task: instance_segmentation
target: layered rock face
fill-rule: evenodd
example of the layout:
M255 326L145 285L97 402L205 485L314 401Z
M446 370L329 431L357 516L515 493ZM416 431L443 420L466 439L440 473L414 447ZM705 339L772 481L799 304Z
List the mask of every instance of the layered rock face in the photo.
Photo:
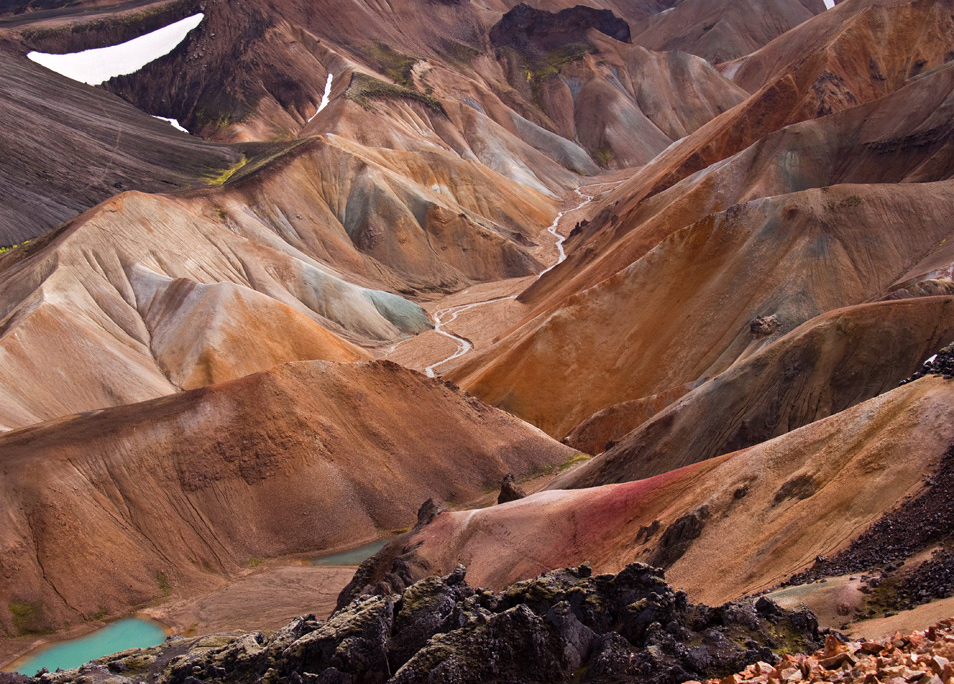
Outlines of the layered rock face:
M560 570L511 586L499 594L467 585L463 566L446 576L426 579L395 595L358 598L323 622L306 615L267 638L263 634L171 641L157 648L106 658L78 671L42 675L36 682L60 684L77 681L131 682L158 678L174 684L197 680L215 682L303 681L392 682L567 682L583 673L581 681L599 683L621 681L678 683L694 677L719 676L758 661L776 662L778 648L814 649L820 638L811 613L783 611L769 601L745 602L714 608L691 604L683 593L671 590L660 572L643 565L631 565L615 575L592 575L588 567Z

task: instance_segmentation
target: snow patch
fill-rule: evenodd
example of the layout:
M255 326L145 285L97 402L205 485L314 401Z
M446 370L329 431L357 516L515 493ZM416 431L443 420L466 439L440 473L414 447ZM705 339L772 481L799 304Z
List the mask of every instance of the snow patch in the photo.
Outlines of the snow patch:
M308 123L318 115L329 103L331 90L333 79L333 74L329 72L327 76L327 79L323 95L319 105L314 115L308 119Z
M153 119L154 118L167 122L175 128L183 132L188 134L190 132L188 130L181 126L177 119L173 118L169 118L158 116L153 115Z
M204 18L204 13L198 13L157 30L118 45L91 49L75 53L57 54L30 52L27 57L37 63L68 78L92 85L97 85L117 76L134 73L149 63L169 53L183 41L190 31L197 27Z
M835 4L835 0L824 0L824 3L827 9L831 10L830 9L834 8Z

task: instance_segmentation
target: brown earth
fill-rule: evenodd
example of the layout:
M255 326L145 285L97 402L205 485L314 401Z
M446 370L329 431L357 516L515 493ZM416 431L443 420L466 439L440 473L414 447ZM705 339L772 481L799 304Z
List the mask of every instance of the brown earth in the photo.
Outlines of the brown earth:
M641 481L579 490L548 490L514 502L479 510L441 513L434 521L393 546L390 553L404 552L403 560L412 572L430 574L464 563L472 580L496 588L552 568L590 561L595 571L612 571L638 559L665 566L668 580L696 600L714 604L771 587L816 559L842 548L886 511L921 489L925 473L936 467L954 439L951 418L953 384L934 376L919 380L778 438L744 450Z
M122 613L159 595L190 596L219 587L223 576L234 577L248 560L332 548L413 523L419 503L432 496L461 503L497 486L508 471L522 478L566 460L574 453L517 420L440 383L387 362L344 364L314 362L281 365L271 371L154 401L98 411L8 433L0 437L4 519L0 555L2 623L5 634L54 628L96 615ZM30 607L13 617L9 611L12 604Z
M706 317L736 303L757 304L739 324L738 333L748 339L746 327L758 316L777 315L782 335L811 317L785 315L804 304L803 286L829 288L810 267L801 277L787 270L775 274L781 287L774 301L759 301L768 263L754 254L727 253L711 241L701 270L693 257L672 268L672 248L720 215L740 217L756 206L787 205L762 227L777 224L787 232L806 221L825 231L849 220L848 212L877 195L896 191L888 184L909 181L904 192L932 194L931 185L911 185L950 178L947 132L951 128L949 100L954 89L954 70L944 68L918 78L886 98L824 118L787 127L738 154L638 203L632 200L633 180L607 196L594 210L595 216L570 237L567 261L529 288L518 300L532 305L524 324L481 358L473 359L453 374L453 379L489 401L512 410L560 437L597 411L626 402L649 402L653 396L670 396L689 383L699 383L722 371L731 358L693 369L677 356L683 344L716 357L726 341L699 339ZM839 307L886 297L946 294L951 252L941 238L932 248L917 247L884 271L885 287L834 304ZM725 261L740 258L735 267L751 273L753 280L710 301L706 311L673 318L688 297L698 301L699 286L689 284L708 271L717 279L726 278ZM869 275L883 267L867 257L828 269L824 277L835 277L841 268L851 281L859 268ZM628 273L640 283L628 305L614 293ZM909 222L902 214L883 215L885 232ZM593 372L606 379L594 390L577 386ZM813 188L821 190L822 214L803 191ZM621 429L586 445L591 449L625 434ZM542 382L550 391L538 392L537 362L548 367ZM664 307L653 308L657 290L671 298ZM820 242L811 259L828 257ZM605 330L617 340L591 335L594 329ZM597 320L593 301L605 301ZM849 291L836 288L828 292L839 297ZM551 358L552 344L560 348L560 356ZM657 269L670 273L663 285ZM864 183L868 186L839 186L835 183ZM525 397L524 381L534 386ZM609 322L622 314L621 325ZM650 347L635 347L644 338Z
M843 410L892 389L919 367L920 363L954 339L953 298L931 297L837 309L811 320L785 336L763 341L763 347L711 380L704 382L627 434L612 436L619 441L601 456L552 484L552 488L574 488L642 479L703 460L758 444Z
M709 0L684 0L668 12L650 20L642 31L632 41L654 51L679 50L700 56L715 64L747 55L825 9L822 1L778 0L771 2L736 1L716 2Z
M750 323L758 316L776 315L783 333L824 312L881 298L911 267L948 239L950 227L944 209L953 186L946 182L929 184L843 185L755 200L709 216L672 233L623 270L530 321L483 355L474 358L449 375L450 379L489 402L526 419L559 438L598 410L716 376L763 344L750 333ZM814 268L819 259L827 265L824 271ZM903 234L893 227L905 225Z

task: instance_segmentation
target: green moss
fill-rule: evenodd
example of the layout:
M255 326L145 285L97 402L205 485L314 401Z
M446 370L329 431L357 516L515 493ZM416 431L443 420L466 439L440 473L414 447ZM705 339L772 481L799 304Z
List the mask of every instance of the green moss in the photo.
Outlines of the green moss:
M596 53L596 47L589 43L569 43L557 49L549 51L541 58L530 60L525 67L525 71L528 81L540 83L550 77L558 75L566 65L580 60L589 54Z
M468 67L472 67L475 59L479 57L482 53L478 50L467 45L453 41L448 41L444 46L445 53L453 60L459 64Z
M163 597L167 597L171 595L171 584L167 575L161 571L156 573L156 581L160 593Z
M377 70L404 88L413 89L414 85L412 75L413 66L420 60L396 51L382 42L376 42L364 49L368 60Z
M21 634L30 632L33 623L39 612L39 607L36 603L28 602L11 601L7 604L12 617L14 628Z
M558 472L562 472L576 464L590 460L592 456L579 452L578 452L559 467Z
M443 107L437 99L429 95L423 94L400 85L390 84L362 73L354 73L350 86L344 96L367 109L370 108L372 99L402 99L419 102L436 113L445 114Z
M259 566L263 563L262 559L255 557L251 557L245 562L244 567L247 568L254 568Z
M222 186L233 176L248 163L248 159L244 154L240 161L228 168L223 170L218 174L204 176L202 179L206 184L214 186ZM224 219L224 211L220 209L216 212L220 212L219 217Z
M606 167L615 159L615 154L611 148L607 146L603 146L594 151L594 158L601 166Z
M25 240L25 241L8 246L0 247L0 254L6 253L23 246L29 244L32 240Z

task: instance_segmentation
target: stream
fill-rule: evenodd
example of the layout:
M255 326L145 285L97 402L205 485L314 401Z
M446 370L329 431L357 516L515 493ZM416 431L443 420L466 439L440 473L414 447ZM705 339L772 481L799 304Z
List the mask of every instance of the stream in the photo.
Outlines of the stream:
M472 342L465 338L446 330L446 326L454 322L460 314L474 308L498 302L516 299L517 295L512 295L507 297L499 297L487 300L454 306L438 310L433 315L435 326L434 331L439 334L454 341L457 347L452 354L425 368L425 372L428 377L437 377L437 368L463 356L472 351L474 347ZM558 256L555 262L539 274L538 278L552 270L568 258L563 245L568 237L558 232L561 221L566 214L577 211L598 198L599 192L591 195L584 194L583 185L574 190L580 199L579 203L567 209L561 210L556 216L552 224L545 230L556 238L556 245L558 252ZM622 181L596 184L590 187L599 188L609 185L615 185Z

